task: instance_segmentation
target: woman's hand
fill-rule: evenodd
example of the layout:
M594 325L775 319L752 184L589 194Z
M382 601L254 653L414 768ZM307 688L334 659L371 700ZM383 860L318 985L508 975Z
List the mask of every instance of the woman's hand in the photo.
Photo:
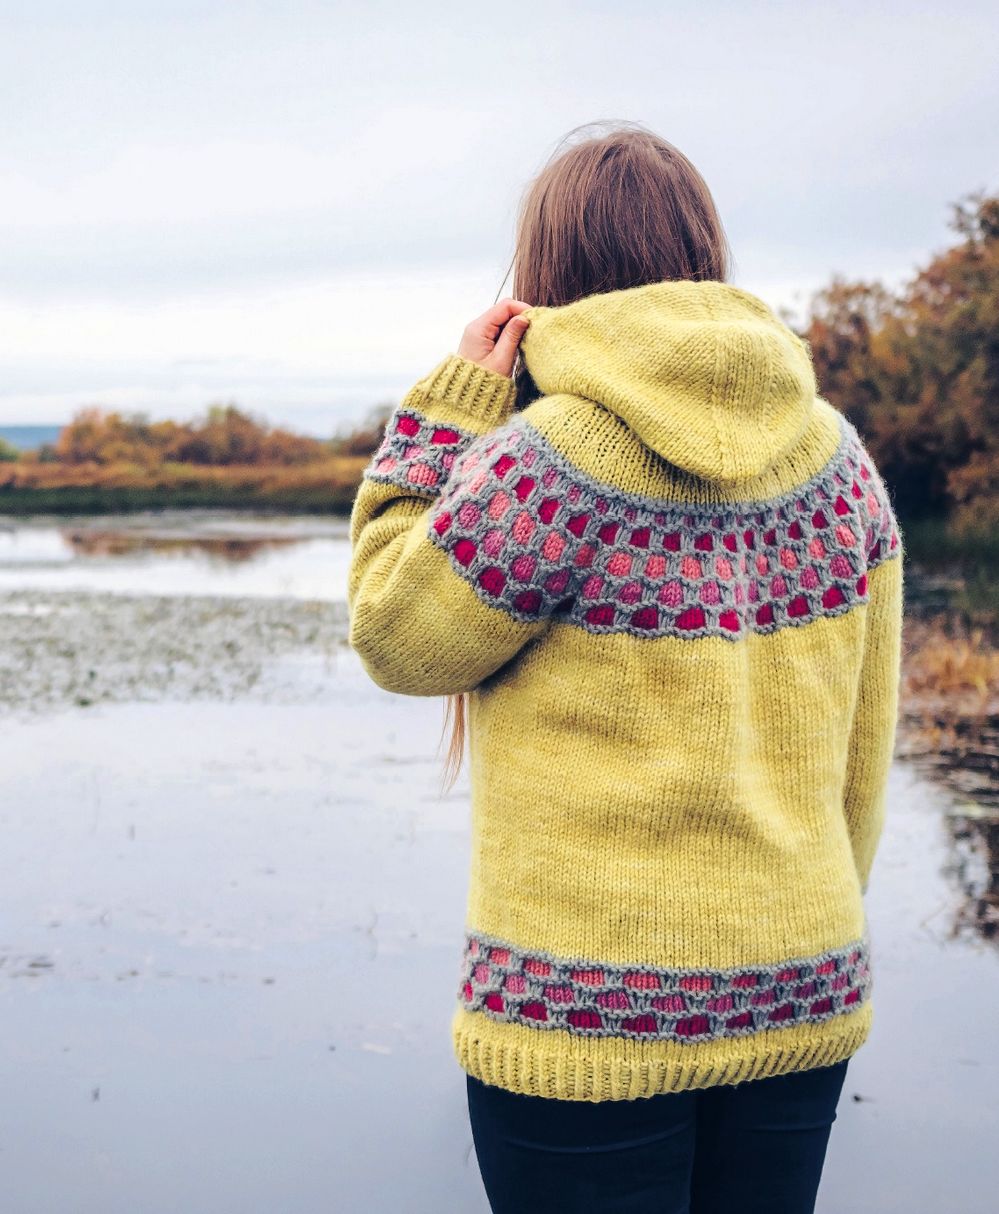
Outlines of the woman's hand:
M508 298L502 300L468 325L464 331L457 354L503 376L511 377L518 347L529 325L529 320L521 315L530 305Z

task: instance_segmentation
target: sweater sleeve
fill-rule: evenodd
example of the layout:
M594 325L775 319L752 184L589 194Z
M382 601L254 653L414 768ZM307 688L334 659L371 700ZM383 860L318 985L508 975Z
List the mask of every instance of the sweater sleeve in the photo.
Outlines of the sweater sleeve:
M517 494L509 473L515 461L508 454L518 437L513 381L453 354L408 392L387 422L381 443L365 471L352 508L349 528L351 551L347 589L350 645L373 680L388 691L430 697L472 690L549 627L551 600L536 587L526 566L515 583L508 569L516 543Z
M844 810L861 891L866 894L873 862L885 822L888 773L894 750L899 704L903 606L902 556L900 549L867 571L869 600L867 607L864 648L858 693L850 738L844 797ZM892 519L890 525L896 546L899 539Z

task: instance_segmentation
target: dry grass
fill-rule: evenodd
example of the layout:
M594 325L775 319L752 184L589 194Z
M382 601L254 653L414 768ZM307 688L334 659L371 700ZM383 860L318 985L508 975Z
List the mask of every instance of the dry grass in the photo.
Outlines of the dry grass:
M948 635L941 624L931 621L908 619L905 627L906 641L903 676L906 699L925 700L943 699L960 705L963 712L987 714L999 708L999 650L983 627L974 628L962 635Z
M104 464L22 461L0 464L0 512L9 514L118 512L123 510L168 507L203 506L220 508L256 506L295 511L348 513L369 457L365 455L335 455L297 466L275 465L219 466L167 463L146 467L124 461Z

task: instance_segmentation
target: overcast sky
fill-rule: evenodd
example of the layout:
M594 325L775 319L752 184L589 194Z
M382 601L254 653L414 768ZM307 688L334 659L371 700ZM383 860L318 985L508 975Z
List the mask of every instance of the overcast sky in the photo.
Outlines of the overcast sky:
M94 403L186 418L213 400L234 400L277 421L321 433L397 395L455 347L464 324L492 303L510 258L514 211L524 186L568 129L599 118L641 120L694 160L714 193L736 257L734 283L798 310L835 273L899 283L949 240L950 204L976 188L999 189L999 6L993 3L694 2L549 2L473 5L163 0L0 0L0 422L63 422L78 406Z

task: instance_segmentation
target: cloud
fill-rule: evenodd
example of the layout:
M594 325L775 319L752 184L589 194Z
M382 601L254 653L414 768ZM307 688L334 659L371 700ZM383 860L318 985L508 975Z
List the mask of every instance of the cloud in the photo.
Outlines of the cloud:
M897 279L949 239L947 204L970 189L996 184L993 146L999 87L992 50L999 27L995 6L970 4L960 23L941 10L910 4L813 6L775 2L607 6L588 1L537 3L525 20L438 4L358 7L301 0L200 3L190 0L27 6L0 2L0 105L7 116L0 145L0 418L58 421L79 394L127 395L160 408L202 392L269 394L273 411L325 407L309 385L328 383L330 399L389 390L403 375L419 375L495 295L510 253L514 212L522 187L568 128L599 117L638 118L673 140L699 165L715 195L735 250L739 283L775 302L792 302L836 272Z

